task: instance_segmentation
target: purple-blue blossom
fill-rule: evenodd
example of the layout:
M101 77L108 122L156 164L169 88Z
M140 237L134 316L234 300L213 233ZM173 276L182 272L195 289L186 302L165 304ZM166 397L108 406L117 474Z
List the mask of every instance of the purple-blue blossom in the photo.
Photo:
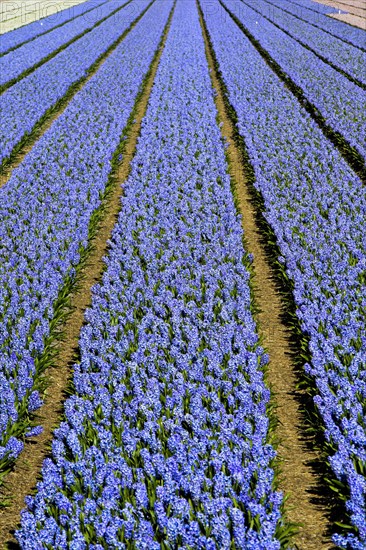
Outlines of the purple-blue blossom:
M71 86L87 75L89 69L124 32L130 25L134 19L138 17L149 4L149 0L134 0L91 31L61 52L48 62L37 69L31 74L18 82L0 96L0 117L2 122L0 130L0 164L9 158L15 149L27 135L31 134L35 127L67 93Z
M260 21L262 16L273 22L301 44L306 46L317 55L333 65L360 83L366 86L365 60L366 52L326 32L320 28L314 26L307 22L296 17L290 13L279 8L269 0L256 0L255 4L248 2L248 0L241 0L243 4L250 5L258 12L258 16Z
M332 13L338 13L339 10L331 7L316 3L312 0L266 0L281 9L288 12L305 21L356 47L366 52L366 38L364 29L358 28L339 20L336 20L326 15Z
M303 92L308 101L313 105L331 128L343 135L346 140L366 159L366 91L352 82L318 57L263 17L258 18L258 13L249 6L238 0L223 0L223 4L234 14L289 77Z
M102 5L95 8L95 18L90 13L80 18L72 19L60 28L57 27L50 32L40 36L18 48L4 55L0 59L0 88L20 78L23 73L47 57L62 46L95 26L101 20L110 16L117 9L115 2L110 1Z
M26 42L33 40L38 36L42 35L50 31L54 28L62 25L73 19L85 14L109 0L88 0L77 5L71 7L18 28L1 35L0 40L0 55L3 55L13 49L17 48ZM94 16L94 12L87 17ZM6 16L7 12L5 8L4 15Z
M71 284L81 257L87 246L92 215L101 205L112 167L111 160L118 147L139 92L161 38L173 1L160 0L151 6L136 26L71 102L66 109L36 144L0 191L0 331L1 368L0 377L0 445L8 450L8 463L13 461L21 450L21 438L31 413L42 404L38 392L44 367L48 360L53 326L63 304L60 299ZM7 466L7 457L3 456L0 471Z
M153 86L129 176L125 184L120 214L112 236L102 282L93 288L92 303L80 336L80 362L74 366L74 394L65 402L65 419L55 433L51 458L44 462L41 481L22 515L22 526L16 535L23 550L40 547L81 548L171 548L224 549L236 548L279 550L282 519L282 495L274 489L273 461L276 453L268 441L269 420L267 410L270 396L261 367L266 360L251 312L249 261L243 245L241 222L235 206L214 99L196 3L192 0L178 0Z
M365 367L366 361L365 296L366 233L365 229L366 197L365 187L307 113L271 69L219 3L212 10L212 3L202 0L201 5L222 77L228 92L228 98L238 117L237 128L244 140L255 175L255 187L263 197L265 209L263 214L275 234L282 258L281 264L288 279L292 281L296 312L304 334L308 337L311 361L303 367L313 379L317 394L314 400L324 423L326 441L330 450L329 461L335 476L349 487L350 493L346 506L355 533L346 536L335 536L334 540L343 548L363 548L366 542L366 490L365 467L366 459L365 412L366 386Z

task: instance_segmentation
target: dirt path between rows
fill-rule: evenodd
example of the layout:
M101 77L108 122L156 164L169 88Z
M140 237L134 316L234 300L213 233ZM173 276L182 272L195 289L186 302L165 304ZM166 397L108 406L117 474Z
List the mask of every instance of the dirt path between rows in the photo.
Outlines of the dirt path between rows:
M71 85L63 97L54 105L48 109L39 122L37 122L37 127L25 139L20 145L15 147L16 152L11 157L10 161L5 163L0 169L0 188L5 185L10 178L12 173L23 161L25 157L56 120L61 116L73 98L87 83L96 73L108 58L136 25L151 6L155 0L152 0L147 7L138 17L133 20L129 26L123 33L91 66L87 71L86 76L84 76L78 81Z
M288 520L292 523L302 524L294 541L300 550L316 550L334 548L326 533L329 526L327 517L329 510L314 496L319 492L318 479L311 466L319 457L308 449L308 443L304 438L304 426L298 400L297 379L291 354L291 334L282 321L284 310L280 294L277 289L276 279L272 271L256 220L256 213L240 150L236 144L234 127L225 107L224 94L215 65L201 13L200 14L213 86L217 92L216 103L222 127L222 134L229 145L227 151L231 174L236 188L236 194L242 216L246 250L254 255L254 299L260 311L255 316L264 345L270 356L267 378L276 401L276 415L279 422L276 432L279 442L277 449L280 463L280 489L289 495L286 507Z
M0 548L19 548L13 536L14 530L19 522L20 512L24 507L24 497L33 493L43 460L48 454L53 431L58 424L62 415L65 392L72 374L72 365L78 355L78 343L85 310L91 303L91 287L101 279L104 267L103 257L108 251L108 242L119 214L123 192L123 184L130 171L130 163L134 155L143 117L145 113L161 55L169 30L174 9L174 5L163 33L161 42L153 61L142 92L138 99L130 119L134 121L124 145L122 161L113 177L112 188L102 208L102 216L96 236L91 243L92 248L77 279L75 292L71 297L71 311L65 325L60 328L62 339L58 345L55 366L45 373L49 382L44 406L40 410L38 418L44 429L40 436L27 441L25 448L17 462L14 469L8 476L0 496L0 500L9 499L9 506L0 511Z

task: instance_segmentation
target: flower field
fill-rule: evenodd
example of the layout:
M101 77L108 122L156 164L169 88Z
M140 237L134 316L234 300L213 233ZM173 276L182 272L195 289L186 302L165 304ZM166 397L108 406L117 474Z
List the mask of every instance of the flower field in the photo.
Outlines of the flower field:
M366 549L366 130L365 31L328 17L329 8L308 0L89 0L61 12L57 20L50 16L0 36L0 168L0 546L27 550L178 549L262 550L335 548ZM66 375L49 419L42 413L53 398L53 373L65 348L74 359L63 366ZM67 339L65 330L78 314L83 320L76 342ZM105 266L91 285L84 276L92 260ZM295 441L281 441L281 426L290 426ZM86 308L72 305L79 294L91 295ZM277 358L278 348L287 359L291 377ZM45 425L52 425L51 436L42 437ZM275 339L277 324L286 337ZM116 211L108 232L104 226ZM291 467L294 451L299 467Z

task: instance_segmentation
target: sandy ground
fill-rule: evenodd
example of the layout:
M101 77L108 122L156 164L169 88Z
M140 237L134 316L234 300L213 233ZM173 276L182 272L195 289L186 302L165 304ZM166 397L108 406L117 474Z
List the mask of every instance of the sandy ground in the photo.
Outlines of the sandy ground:
M329 16L341 21L345 22L349 24L360 28L366 30L366 0L314 0L317 2L338 9L338 10L348 12L346 13L341 13L329 14ZM366 44L366 37L365 42Z
M55 14L55 22L57 16L56 14L63 10L78 4L86 0L4 0L0 0L0 34L10 31L24 25L38 20L44 17Z

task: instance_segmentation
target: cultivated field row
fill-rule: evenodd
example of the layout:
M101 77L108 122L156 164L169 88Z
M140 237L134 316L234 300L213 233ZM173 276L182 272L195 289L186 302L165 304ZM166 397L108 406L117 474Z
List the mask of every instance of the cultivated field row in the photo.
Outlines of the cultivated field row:
M312 16L311 7L298 14L295 2L231 0L131 0L122 5L109 1L80 4L77 18L62 20L39 35L24 27L24 35L5 35L8 46L0 60L7 68L0 105L3 120L0 249L0 326L2 363L0 405L2 501L8 503L0 515L0 545L11 540L26 498L27 507L15 536L22 548L288 548L295 542L301 548L331 547L331 538L341 548L363 548L366 542L365 355L365 142L363 59L365 54L358 31L346 36L344 24ZM309 497L312 490L323 496L322 504ZM99 13L90 24L85 14Z

